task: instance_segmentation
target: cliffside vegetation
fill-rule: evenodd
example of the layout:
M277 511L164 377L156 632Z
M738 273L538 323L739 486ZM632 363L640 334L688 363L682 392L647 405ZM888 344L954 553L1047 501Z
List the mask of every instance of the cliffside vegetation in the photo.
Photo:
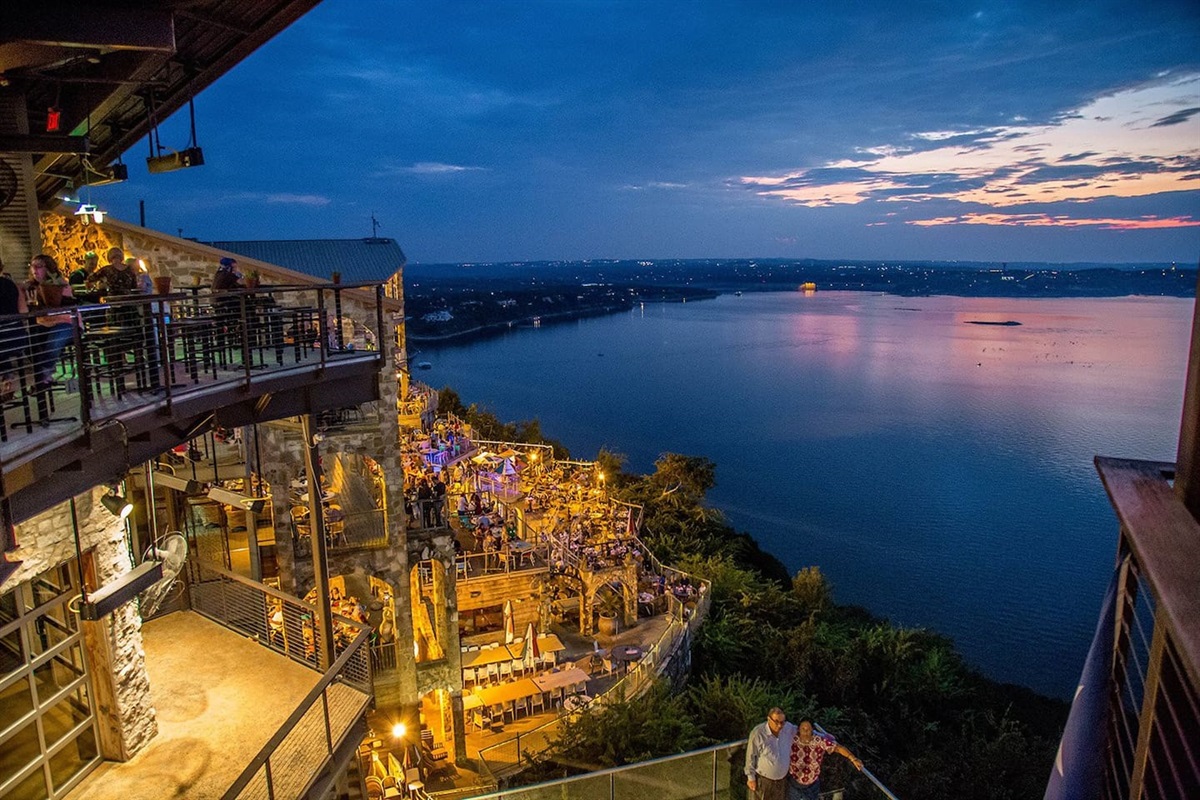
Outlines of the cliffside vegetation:
M632 703L619 704L567 726L555 751L533 765L521 780L538 780L623 764L745 737L774 704L786 709L790 719L812 718L844 742L899 796L907 798L1033 798L1043 794L1068 706L1023 688L991 681L966 665L948 638L926 630L896 627L860 608L836 604L833 588L815 565L792 574L748 535L735 531L704 499L716 481L716 465L708 459L671 454L661 456L652 475L625 474L621 456L603 451L599 457L616 497L645 507L643 539L661 560L712 581L713 605L695 643L692 675L684 692L657 691ZM840 758L827 761L824 788L848 787L848 798L882 796ZM496 423L490 414L458 406L459 412L483 430ZM536 422L516 425L514 432L537 430Z

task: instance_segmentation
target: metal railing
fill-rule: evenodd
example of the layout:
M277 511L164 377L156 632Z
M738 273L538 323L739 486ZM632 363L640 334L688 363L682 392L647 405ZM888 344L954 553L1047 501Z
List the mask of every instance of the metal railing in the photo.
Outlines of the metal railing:
M372 354L376 360L383 358L377 346L383 332L383 286L368 283L299 287L276 286L260 289L213 293L196 289L167 295L111 297L99 304L91 294L76 298L82 305L47 308L22 315L0 315L0 372L13 389L0 395L0 412L16 412L13 425L0 424L0 449L16 449L42 425L72 422L72 430L108 420L139 406L159 406L169 410L175 401L197 390L216 385L250 385L261 375L302 366L324 369L329 363ZM374 292L373 302L358 292L343 302L343 292L357 288Z
M371 631L363 628L340 656L225 793L222 800L238 798L294 798L302 796L319 775L334 766L335 753L345 744L357 721L364 719L371 703L371 695L348 694L341 685L352 682L346 678L353 662L369 651L366 645Z
M546 569L548 564L547 557L547 545L534 545L529 549L516 553L510 551L507 555L500 551L460 554L455 561L455 573L457 582L461 582L494 577L505 574Z
M194 611L291 659L319 672L317 657L321 640L320 626L315 624L316 608L312 604L219 567L193 559L188 562L188 594ZM342 680L368 694L373 691L369 655L365 650L347 662ZM340 654L345 652L363 631L370 632L370 627L335 614L334 652Z

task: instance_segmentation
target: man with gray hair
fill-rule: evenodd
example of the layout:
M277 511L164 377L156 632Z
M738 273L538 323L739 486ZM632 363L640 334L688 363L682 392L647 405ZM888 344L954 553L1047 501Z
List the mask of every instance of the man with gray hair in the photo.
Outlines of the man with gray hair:
M786 789L792 745L796 732L796 726L787 722L785 713L779 707L772 707L768 713L766 721L756 726L749 735L745 765L747 785L755 800L783 800Z

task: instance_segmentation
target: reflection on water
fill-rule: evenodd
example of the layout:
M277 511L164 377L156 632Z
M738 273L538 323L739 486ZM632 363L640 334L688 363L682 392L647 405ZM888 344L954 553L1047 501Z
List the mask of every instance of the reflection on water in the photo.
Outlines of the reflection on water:
M1040 300L893 297L848 293L772 293L677 305L650 305L627 314L525 330L462 346L425 347L420 357L435 366L421 377L436 386L449 385L507 419L540 418L544 429L580 455L591 456L602 446L628 454L633 469L647 470L664 450L709 456L720 467L712 501L793 569L816 563L833 580L840 601L860 604L902 623L928 626L953 636L970 660L995 677L1065 696L1074 688L1115 552L1116 524L1091 463L1095 454L1173 461L1180 415L1192 301L1163 298ZM1020 326L972 325L971 321L1020 321Z

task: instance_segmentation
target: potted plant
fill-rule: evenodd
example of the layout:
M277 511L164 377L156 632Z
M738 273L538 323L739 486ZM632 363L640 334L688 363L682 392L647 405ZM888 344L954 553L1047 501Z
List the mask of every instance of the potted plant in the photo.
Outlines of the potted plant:
M340 271L333 271L331 276L331 280L333 284L341 284L341 275Z
M257 289L260 285L260 273L256 269L251 269L246 272L244 276L244 284L246 289Z
M610 590L602 590L597 594L595 605L598 612L597 632L601 635L610 637L616 635L620 629L620 623L624 608L624 600L620 593Z

